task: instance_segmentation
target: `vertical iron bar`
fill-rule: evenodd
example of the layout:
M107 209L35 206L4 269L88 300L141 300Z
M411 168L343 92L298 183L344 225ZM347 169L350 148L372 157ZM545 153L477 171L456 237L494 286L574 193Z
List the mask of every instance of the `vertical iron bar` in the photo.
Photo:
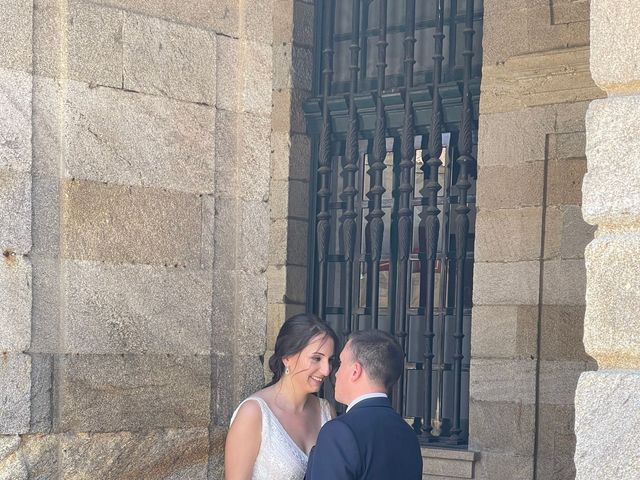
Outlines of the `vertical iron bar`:
M382 208L382 198L385 191L383 184L383 172L385 168L386 146L386 126L384 105L382 99L385 86L386 50L388 44L386 40L387 0L380 0L379 9L379 19L377 77L376 112L376 117L372 153L369 158L370 166L371 186L367 196L373 204L368 216L371 252L371 267L370 271L371 279L371 307L372 325L373 329L378 329L379 305L379 280L384 230L384 222L382 218L385 214Z
M465 48L463 52L464 60L464 72L462 98L463 102L462 117L462 122L458 146L460 155L457 160L460 168L458 179L456 184L459 194L458 204L455 209L457 215L455 224L456 232L456 273L455 296L455 331L454 335L455 343L454 368L454 402L453 425L450 439L452 443L459 443L464 440L461 436L460 420L462 365L463 354L464 286L464 272L469 221L468 214L470 209L467 203L467 192L470 187L469 174L469 169L474 160L472 156L473 141L472 137L473 123L472 100L470 92L470 85L473 50L473 30L474 0L467 0L465 17L464 42Z
M395 333L405 352L407 351L406 347L407 325L406 313L408 274L408 259L410 254L412 235L412 213L410 200L413 190L411 175L414 164L415 151L414 146L414 115L410 93L413 83L413 71L415 62L414 53L415 41L415 0L406 0L406 7L404 49L404 123L401 134L401 150L398 215L398 248L397 271L397 290L395 314ZM399 411L403 412L405 380L404 372L398 383L397 393L394 397L394 405Z
M426 263L425 340L425 388L424 397L425 401L424 430L427 436L431 435L432 378L434 326L434 303L435 269L440 224L438 217L440 211L437 206L437 196L441 186L438 181L438 171L441 164L440 158L442 151L442 124L441 101L439 90L442 75L443 49L443 32L444 0L437 0L436 11L436 29L434 35L435 44L433 60L434 64L432 114L428 148L429 152L429 160L422 165L423 176L425 183L420 193L428 199L428 205L421 210L421 227L425 232L425 245L421 245L420 251L426 252Z
M357 193L356 182L356 174L358 170L359 157L358 138L358 120L355 97L358 88L359 54L360 0L353 0L352 17L352 34L350 48L351 57L350 68L350 91L348 96L349 108L349 123L347 131L343 169L345 176L345 187L341 195L346 205L342 219L343 239L345 251L344 313L343 326L343 333L345 340L351 330L351 326L353 287L353 270L356 236L357 229L356 224L357 213L355 209L355 197Z
M326 0L324 4L324 16L323 35L324 39L323 52L324 57L322 94L323 98L322 110L323 120L320 137L318 175L320 180L320 184L317 194L319 198L319 211L316 217L317 256L319 265L318 272L318 315L324 319L326 307L327 287L327 261L330 231L330 221L329 200L331 193L330 187L331 177L331 124L329 116L328 99L331 93L331 84L333 73L333 33L335 0Z

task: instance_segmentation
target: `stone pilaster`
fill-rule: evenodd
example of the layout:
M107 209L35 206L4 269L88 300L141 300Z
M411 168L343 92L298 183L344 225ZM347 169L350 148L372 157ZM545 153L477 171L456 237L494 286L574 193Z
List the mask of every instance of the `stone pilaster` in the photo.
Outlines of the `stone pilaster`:
M576 429L577 442L575 460L578 480L597 478L622 480L637 479L640 475L640 439L637 434L640 426L640 250L640 65L637 60L640 46L640 33L637 28L640 5L636 0L591 0L591 70L594 80L607 94L607 98L592 102L586 116L588 170L583 183L583 211L585 220L598 227L595 238L588 246L585 254L587 278L584 342L586 351L598 362L598 371L582 373L576 391Z

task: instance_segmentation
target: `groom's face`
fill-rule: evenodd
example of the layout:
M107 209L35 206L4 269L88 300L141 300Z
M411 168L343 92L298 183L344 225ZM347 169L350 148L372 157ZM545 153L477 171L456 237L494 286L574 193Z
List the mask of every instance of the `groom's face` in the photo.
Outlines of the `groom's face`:
M342 404L348 405L351 401L350 394L350 388L349 377L354 363L352 358L350 346L350 340L345 346L339 356L340 361L340 365L335 374L335 399Z

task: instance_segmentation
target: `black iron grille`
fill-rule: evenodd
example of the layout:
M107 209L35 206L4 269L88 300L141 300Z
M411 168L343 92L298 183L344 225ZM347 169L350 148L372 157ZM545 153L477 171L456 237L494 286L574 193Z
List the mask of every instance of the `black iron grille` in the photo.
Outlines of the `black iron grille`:
M310 236L313 255L310 265L308 307L332 324L343 339L352 331L365 328L385 329L398 337L406 352L405 372L392 395L394 406L409 420L423 442L464 446L468 437L468 397L475 210L477 115L481 68L482 1L474 0L389 1L385 0L323 1L317 3L316 97L305 103L308 130L313 142L313 213L315 220ZM332 399L331 385L324 394Z

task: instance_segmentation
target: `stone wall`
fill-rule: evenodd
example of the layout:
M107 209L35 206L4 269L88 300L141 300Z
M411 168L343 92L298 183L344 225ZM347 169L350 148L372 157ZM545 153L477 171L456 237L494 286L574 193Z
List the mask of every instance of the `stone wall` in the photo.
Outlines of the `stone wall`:
M0 478L20 479L85 478L221 478L223 441L232 409L241 398L263 384L262 361L265 348L271 161L270 142L273 77L272 2L219 1L151 2L140 0L4 0L0 1L0 140L0 353Z
M592 0L591 5L591 71L596 82L606 93L608 97L591 103L586 117L588 170L583 185L583 212L586 220L597 227L595 239L588 245L586 253L587 280L584 343L587 352L597 360L598 371L581 374L576 393L576 430L577 442L575 456L577 479L585 480L594 478L628 480L640 478L640 438L637 433L640 428L640 126L640 65L638 61L640 34L637 27L640 3L630 0Z
M304 100L311 96L312 84L314 28L314 0L278 0L274 2L273 97L273 118L271 138L271 190L272 194L270 207L271 233L269 245L268 272L269 283L267 337L265 364L272 353L279 328L286 318L305 311L307 275L308 249L311 144L306 134L306 126L302 107ZM271 373L267 371L266 376L270 381Z
M574 396L579 374L596 366L582 344L585 285L584 249L593 235L593 228L584 222L580 208L582 179L586 170L584 118L589 100L602 95L589 74L589 1L484 0L484 58L479 135L476 242L470 400L470 449L479 452L475 475L476 479L505 480L561 480L574 478Z

